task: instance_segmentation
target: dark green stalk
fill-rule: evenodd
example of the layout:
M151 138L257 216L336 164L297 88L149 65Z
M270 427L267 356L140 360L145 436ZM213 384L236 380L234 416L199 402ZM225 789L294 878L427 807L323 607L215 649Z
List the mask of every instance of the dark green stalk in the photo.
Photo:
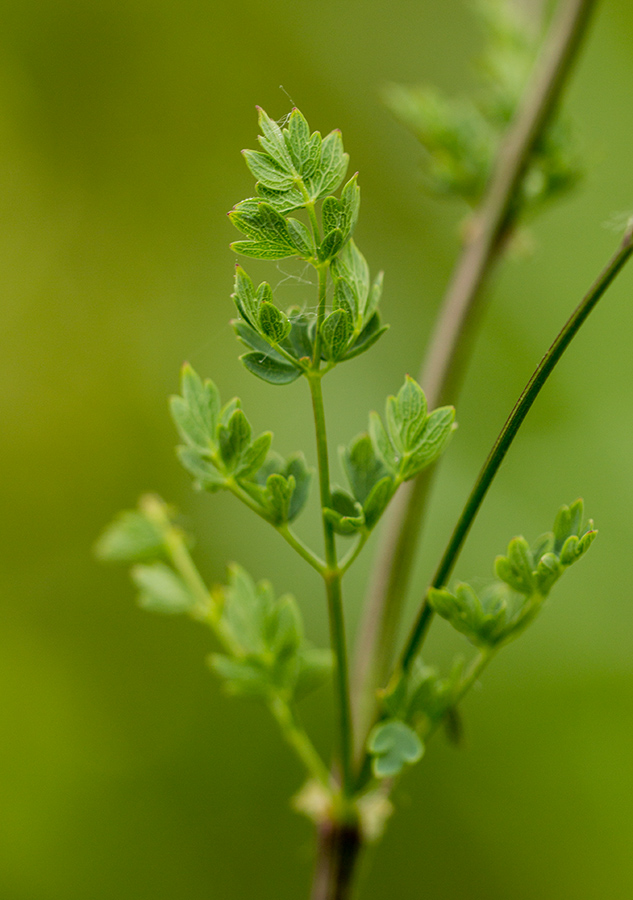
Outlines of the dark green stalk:
M499 153L487 193L473 221L467 241L446 293L420 376L430 407L453 401L467 361L482 304L483 290L520 211L517 199L530 158L554 111L595 5L595 0L562 0L518 112ZM375 691L384 681L392 656L407 589L409 584L433 472L428 470L401 489L393 504L380 552L371 579L357 646L355 678L356 759L363 752L364 740L375 712Z
M628 230L618 250L567 321L532 375L500 433L479 475L455 528L431 583L431 587L440 588L445 585L455 565L470 529L486 494L522 423L545 383L565 351L591 312L633 253L633 224ZM404 673L408 670L420 649L433 615L427 593L400 660L399 671Z

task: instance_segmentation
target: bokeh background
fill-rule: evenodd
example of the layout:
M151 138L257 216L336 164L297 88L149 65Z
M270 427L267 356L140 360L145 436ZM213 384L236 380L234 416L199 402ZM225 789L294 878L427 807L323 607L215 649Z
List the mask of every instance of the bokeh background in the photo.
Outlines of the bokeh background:
M314 460L305 384L272 389L245 373L230 325L234 234L225 213L253 187L238 150L255 144L257 102L278 118L298 104L319 131L340 127L364 192L358 240L374 271L386 269L384 313L393 328L372 353L336 371L326 386L332 444L346 441L418 365L429 326L455 257L458 208L425 197L420 189L419 147L382 106L378 95L385 82L432 82L452 92L468 89L482 36L466 3L443 0L230 2L226 0L5 0L0 11L0 141L2 229L0 615L0 896L4 900L204 900L307 897L312 829L287 804L302 774L258 705L226 698L204 665L210 637L192 622L148 616L136 608L125 572L97 566L90 549L103 524L149 489L174 502L198 536L197 559L209 580L220 580L230 558L299 597L313 640L326 642L325 610L317 579L273 533L224 496L196 496L174 457L176 438L165 407L184 358L216 381L224 397L239 393L256 429L273 428L282 453L303 447ZM587 900L633 896L633 612L631 555L633 487L633 269L624 273L574 344L539 399L490 494L456 574L483 578L513 533L534 537L549 526L558 506L582 494L601 531L592 553L560 584L546 613L521 641L505 650L465 705L467 747L457 752L438 738L398 792L399 812L365 872L366 900L422 896L431 900ZM617 226L633 208L633 9L627 0L603 0L567 97L590 171L580 191L542 216L533 229L534 252L506 264L493 288L458 411L460 426L441 473L416 578L419 593L494 436L541 353L618 242ZM304 704L303 715L325 753L330 743L328 689ZM347 603L353 631L374 545L349 579ZM461 644L439 624L430 654L444 663ZM281 287L285 303L313 301L292 278ZM305 537L319 540L312 507L299 527ZM282 283L289 268L270 264L269 279Z

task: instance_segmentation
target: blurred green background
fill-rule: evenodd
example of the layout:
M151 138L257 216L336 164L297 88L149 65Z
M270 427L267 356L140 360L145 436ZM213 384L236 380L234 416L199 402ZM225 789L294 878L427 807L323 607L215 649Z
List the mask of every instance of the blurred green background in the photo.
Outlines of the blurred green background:
M301 784L301 773L259 706L226 698L204 665L209 635L189 621L155 618L136 609L125 572L98 567L90 549L104 523L148 489L176 503L198 536L197 559L209 580L220 580L229 558L299 596L313 640L326 642L327 624L318 580L280 540L228 497L196 495L174 457L175 433L165 407L184 358L216 381L224 397L239 393L256 429L272 427L282 453L303 447L314 462L305 384L276 389L255 380L241 367L230 325L234 233L224 213L253 189L238 150L255 144L257 102L278 118L295 102L322 133L339 126L364 192L358 240L374 271L385 268L384 315L393 328L372 353L338 370L326 384L332 444L348 440L417 364L456 251L455 229L460 210L426 198L419 189L419 146L378 101L382 84L431 81L450 91L467 90L482 36L465 2L360 0L272 3L184 0L5 0L0 13L0 91L3 318L0 360L1 481L0 650L0 891L1 900L204 900L306 897L311 859L311 826L289 810L288 798ZM623 274L572 347L533 410L484 507L456 574L483 578L513 533L534 537L550 525L557 507L582 493L601 534L589 558L564 579L546 613L522 641L506 650L465 705L467 747L458 753L438 738L398 792L399 812L366 872L365 898L424 897L430 900L546 900L633 897L633 609L631 583L633 268ZM537 220L534 254L506 264L495 286L458 409L459 429L442 471L415 585L421 590L476 472L515 398L544 349L619 240L608 224L633 208L632 169L633 10L628 0L603 0L568 96L590 171L581 191ZM306 720L324 751L329 745L330 696L325 689L303 706ZM371 547L349 580L347 603L353 629L369 568ZM462 645L440 623L431 646L440 660ZM292 280L283 287L284 302L313 302ZM307 513L301 533L319 540Z

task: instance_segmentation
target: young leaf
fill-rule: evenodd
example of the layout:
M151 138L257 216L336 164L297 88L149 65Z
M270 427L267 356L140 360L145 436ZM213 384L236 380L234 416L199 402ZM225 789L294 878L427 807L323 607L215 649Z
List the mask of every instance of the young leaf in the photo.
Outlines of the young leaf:
M431 413L427 419L419 442L403 464L401 474L404 481L413 477L437 459L446 447L454 428L455 411L453 407L441 407Z
M258 139L265 152L271 156L280 168L293 174L293 163L283 134L281 129L277 123L272 120L262 108L258 107L258 121L263 133Z
M285 475L288 479L292 477L295 483L288 510L288 521L291 522L299 515L308 499L312 477L312 471L307 467L304 455L300 452L289 457L285 467Z
M396 397L398 413L400 436L404 452L415 449L421 437L427 417L427 404L423 390L416 381L407 374L404 384L399 391Z
M262 334L273 343L279 343L288 335L291 329L291 324L286 315L271 302L265 302L260 306L259 313L259 324Z
M235 276L235 291L232 296L239 313L245 321L249 323L253 328L257 327L258 318L257 309L258 305L256 299L253 282L241 266L237 265Z
M413 764L422 758L424 751L424 746L415 731L403 722L396 719L390 719L382 722L375 726L369 736L367 745L369 753L373 756L372 768L375 776L381 778L393 777L399 774L405 766Z
M269 451L273 435L271 432L265 432L253 441L242 455L241 461L236 470L236 477L241 478L249 478L260 469L264 462Z
M202 490L214 492L225 486L226 480L224 475L220 473L213 463L201 456L200 452L195 448L187 446L182 446L177 448L178 457L183 467L194 477L195 482L194 486Z
M278 525L282 524L288 521L291 498L295 488L295 478L291 475L287 478L278 474L273 474L268 477L266 484L266 495L267 505L272 517L273 522Z
M380 322L380 315L376 312L366 324L356 340L352 343L342 359L349 360L369 350L390 327L387 325L381 327Z
M399 458L380 417L376 412L372 411L369 418L369 432L376 455L383 463L388 471L393 474L397 472L399 465Z
M336 255L339 251L343 244L344 238L343 232L338 227L326 234L326 235L318 249L318 257L321 262L327 261Z
M135 562L155 558L163 555L164 549L163 535L155 523L140 511L136 510L130 510L119 513L115 519L105 530L97 542L95 548L95 553L100 560L110 562Z
M261 183L266 188L277 191L282 191L287 190L293 186L293 175L285 169L281 167L277 161L271 158L268 154L250 150L243 150L242 152L249 169L257 181Z
M251 435L251 426L242 410L238 408L232 414L226 426L222 424L219 426L218 433L220 453L227 468L233 469L250 443Z
M137 565L131 571L132 579L140 591L138 601L140 606L151 611L168 614L177 614L189 612L195 607L196 601L182 580L173 570L163 563L158 562L151 565Z
M335 310L326 317L322 325L321 332L325 353L328 359L335 361L339 360L344 353L350 338L352 331L352 324L348 314L345 310L339 308Z
M389 476L386 476L374 485L363 505L363 510L365 522L365 527L370 530L374 528L387 506L393 495L394 489L393 479Z
M279 360L271 355L253 352L240 357L241 361L250 372L268 383L278 385L289 384L301 376L302 368L295 367L288 362Z
M355 498L359 503L364 504L373 487L388 474L382 462L376 457L369 434L360 434L348 448L344 448L342 452L342 462Z

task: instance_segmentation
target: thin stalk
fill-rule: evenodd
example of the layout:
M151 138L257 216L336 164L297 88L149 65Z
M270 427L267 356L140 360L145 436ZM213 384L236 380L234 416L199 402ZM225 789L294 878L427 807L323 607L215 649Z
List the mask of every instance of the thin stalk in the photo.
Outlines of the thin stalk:
M517 198L534 149L551 119L597 0L561 0L522 102L500 150L487 192L473 222L441 307L420 377L431 408L454 398L467 361L475 328L481 312L483 289L520 212ZM409 584L432 475L428 470L401 489L392 507L380 553L372 575L357 647L354 693L358 759L375 710L375 690L383 683L392 656L407 588Z
M321 335L321 329L325 317L327 293L327 265L321 265L317 267L318 281L318 303L316 329L314 352L312 367L314 371L318 372L321 364L321 346L322 342Z
M348 662L341 588L341 573L338 567L335 537L332 525L322 511L322 519L325 549L326 569L322 574L325 582L328 606L332 650L335 658L335 690L338 714L342 784L342 793L346 798L352 794L351 749L352 738L349 687ZM331 496L327 439L321 380L321 374L317 371L308 376L312 400L316 434L321 510L331 507Z
M452 572L470 529L488 490L520 427L539 393L561 357L593 309L633 254L633 221L629 226L619 248L567 321L533 373L501 431L478 477L457 523L431 583L431 587L440 588L445 585ZM428 590L417 618L401 657L399 665L400 672L407 672L419 651L433 616L433 611L428 601Z
M305 544L293 533L287 524L281 525L276 525L259 505L235 480L231 479L227 483L227 489L250 509L265 521L272 525L275 529L290 546L313 568L322 576L326 569L326 564Z
M287 742L294 750L305 766L310 775L325 787L329 789L330 785L330 772L304 729L299 725L289 704L279 697L272 697L268 704L271 712L277 721L284 737Z

